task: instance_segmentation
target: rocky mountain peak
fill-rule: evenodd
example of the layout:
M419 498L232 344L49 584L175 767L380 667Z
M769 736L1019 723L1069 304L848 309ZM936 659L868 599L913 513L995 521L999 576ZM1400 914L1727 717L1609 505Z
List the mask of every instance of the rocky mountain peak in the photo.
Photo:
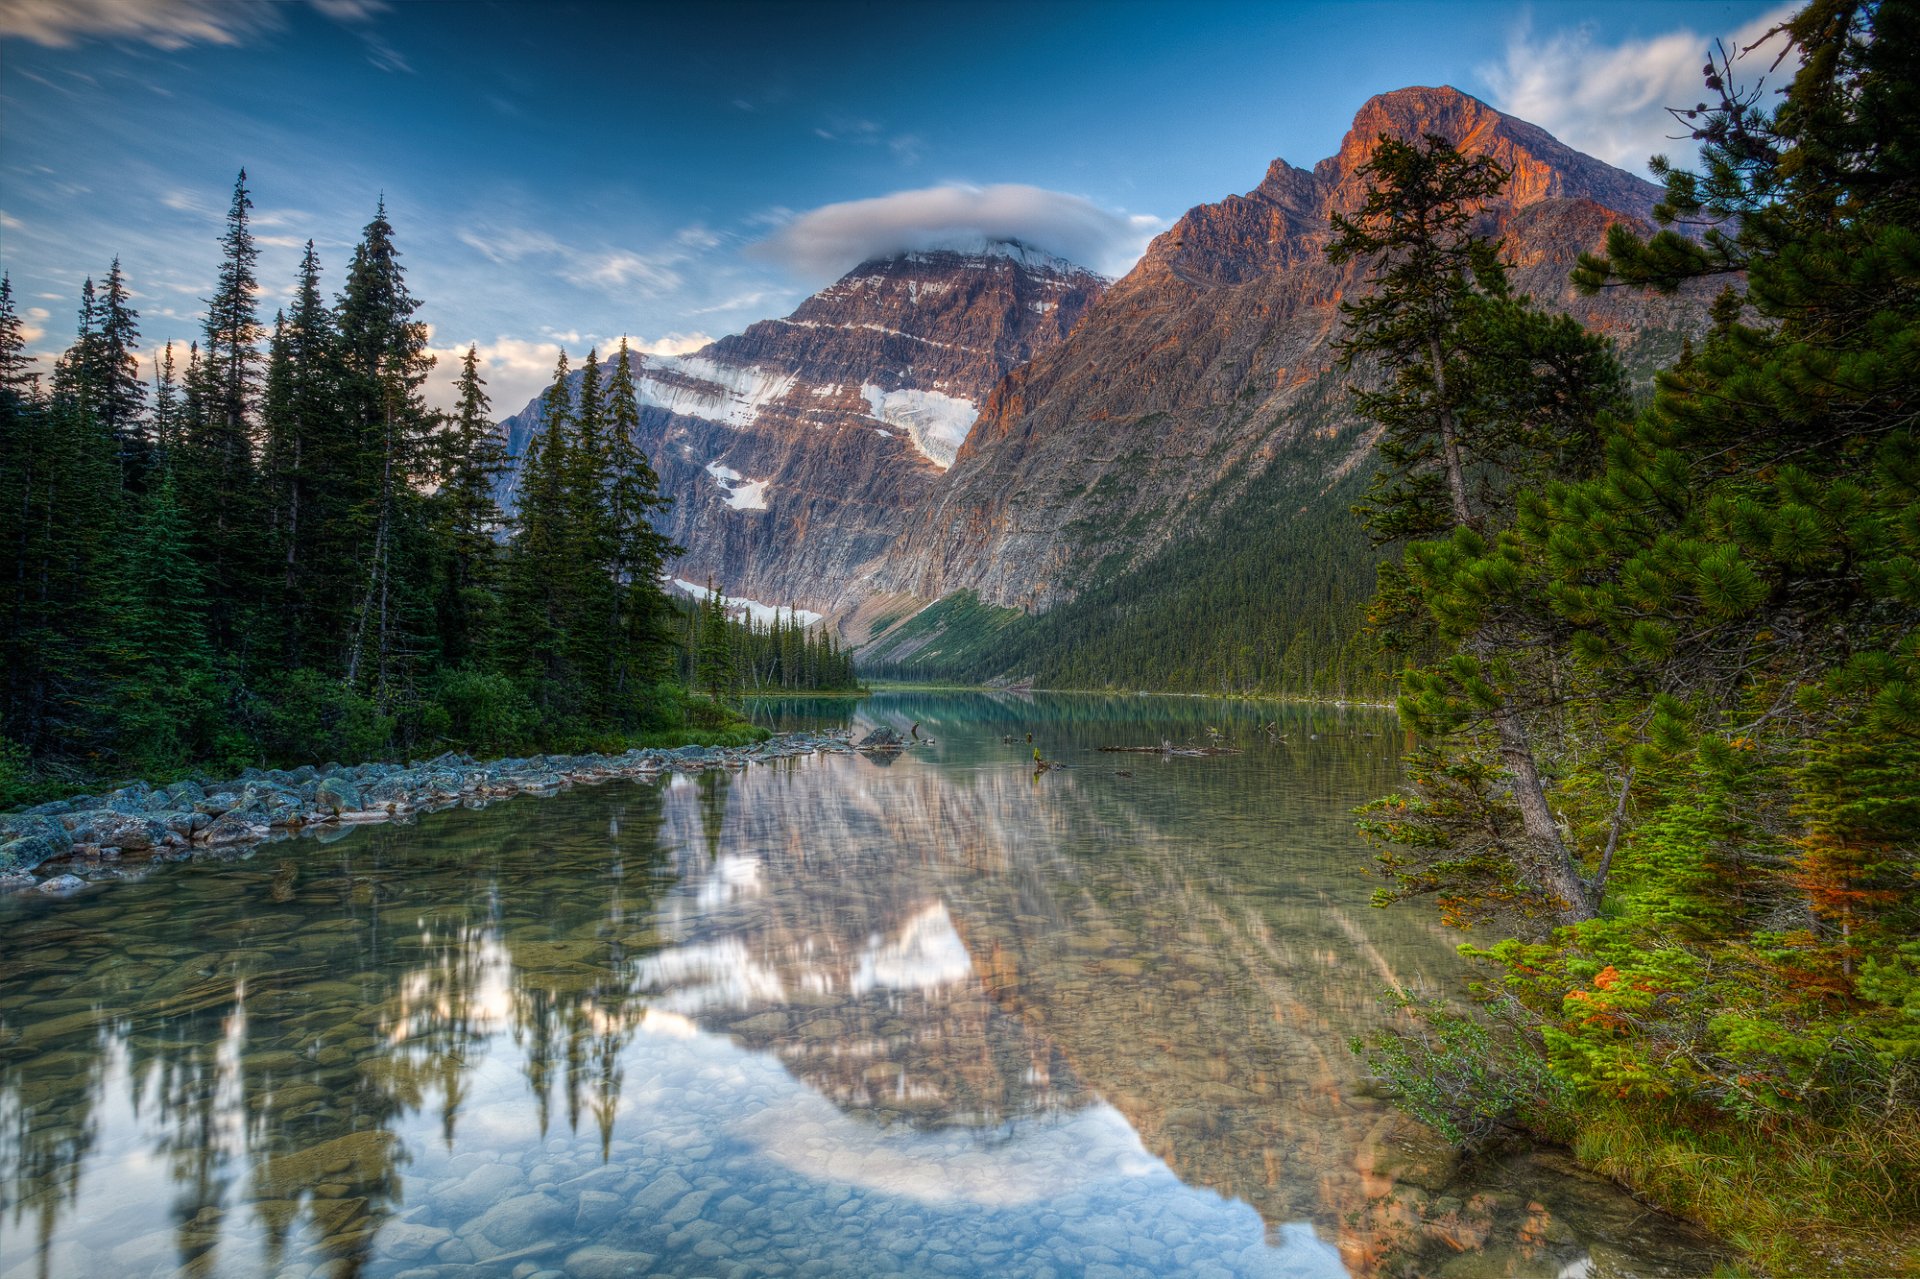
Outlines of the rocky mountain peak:
M1504 204L1516 211L1548 198L1587 199L1611 209L1644 218L1661 192L1651 184L1570 147L1539 127L1509 115L1451 86L1413 87L1376 95L1361 106L1337 154L1316 164L1314 172L1332 209L1355 208L1365 198L1366 184L1358 175L1383 135L1411 143L1433 134L1447 139L1465 155L1487 155L1514 173Z

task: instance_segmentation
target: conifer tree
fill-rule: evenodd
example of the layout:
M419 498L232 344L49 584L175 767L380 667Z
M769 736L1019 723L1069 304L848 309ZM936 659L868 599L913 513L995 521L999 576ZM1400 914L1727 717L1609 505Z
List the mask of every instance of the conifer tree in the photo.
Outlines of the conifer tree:
M1381 617L1434 625L1442 642L1461 645L1451 661L1428 671L1409 670L1403 682L1402 715L1429 734L1462 742L1489 721L1497 740L1497 765L1474 762L1470 775L1432 755L1416 762L1416 778L1432 795L1426 814L1454 828L1493 832L1482 854L1498 871L1501 896L1513 896L1509 873L1549 911L1574 919L1590 917L1598 905L1551 809L1528 715L1530 684L1516 664L1537 646L1523 597L1510 590L1443 615L1434 611L1435 579L1472 563L1496 586L1511 587L1514 565L1488 552L1513 503L1475 478L1495 466L1508 483L1538 472L1543 459L1591 458L1601 412L1620 402L1624 382L1606 346L1569 323L1545 318L1511 295L1497 243L1474 234L1472 217L1511 176L1488 157L1464 158L1444 138L1429 136L1420 147L1384 136L1360 173L1376 184L1354 219L1335 215L1331 260L1370 262L1369 294L1341 305L1347 328L1339 344L1343 363L1376 362L1387 376L1384 388L1355 390L1355 407L1382 426L1382 469L1362 511L1381 540L1451 534L1447 542L1409 548L1407 573L1383 572ZM1517 810L1517 829L1503 834L1488 807L1503 790ZM1426 885L1425 874L1392 863L1406 885Z
M116 735L126 765L147 775L172 771L203 757L217 732L219 701L213 657L206 633L206 600L202 576L192 554L192 542L171 469L163 469L145 499L140 517L116 567Z
M352 563L354 512L349 501L359 440L340 404L343 378L335 322L320 289L320 268L312 241L306 242L291 312L276 328L262 412L265 438L261 462L273 532L272 598L281 654L289 668L329 661L314 646L337 642L348 626L360 566Z
M179 497L199 546L198 555L206 573L211 631L217 651L240 651L243 613L257 595L267 538L255 467L256 417L261 358L257 348L263 334L257 311L256 245L248 222L252 204L243 169L236 182L221 242L223 253L213 296L208 299L203 338L190 357L188 400L179 443Z
M177 376L173 343L168 341L163 352L154 354L154 393L152 417L152 435L157 465L169 465L169 452L178 434L181 413L179 380Z
M450 666L470 662L486 651L493 624L499 573L499 548L495 538L503 518L493 494L497 478L508 469L504 445L489 419L490 403L480 374L477 346L469 345L457 384L456 405L449 429L441 436L443 484L440 493L445 557L439 614L441 652Z
M624 698L640 686L655 682L666 672L669 606L661 584L666 562L685 551L655 529L651 517L671 506L671 499L660 494L658 476L638 444L639 408L628 344L623 337L609 384L607 409L608 497L607 518L611 545L610 570L614 582L610 685L616 698Z
M103 425L119 443L121 487L135 486L149 463L152 447L145 424L146 390L138 355L138 312L131 307L118 256L113 259L99 303L98 402Z
M498 661L543 712L554 714L566 699L564 594L570 538L566 525L572 402L566 353L560 352L553 381L542 397L542 429L529 445L519 492L518 530L509 548Z
M349 688L368 686L383 710L399 696L430 629L426 596L430 562L417 483L429 477L430 439L436 419L423 402L421 387L434 364L424 325L413 318L419 304L408 291L383 199L354 253L338 306L337 325L342 362L342 400L357 439L347 478L360 509L365 571L349 630L345 679Z
M737 670L733 649L733 639L724 604L710 578L707 594L700 607L696 675L697 686L716 702L721 702L734 686Z
M21 322L18 317L9 275L0 274L0 394L10 393L23 398L31 398L36 381L32 373L31 360L25 355L25 340Z
M568 636L568 667L594 705L604 706L611 666L609 656L614 642L609 630L616 592L611 573L613 548L609 515L609 480L605 398L602 390L597 350L590 350L582 365L571 424L565 479L566 531L570 545L565 561L563 624Z

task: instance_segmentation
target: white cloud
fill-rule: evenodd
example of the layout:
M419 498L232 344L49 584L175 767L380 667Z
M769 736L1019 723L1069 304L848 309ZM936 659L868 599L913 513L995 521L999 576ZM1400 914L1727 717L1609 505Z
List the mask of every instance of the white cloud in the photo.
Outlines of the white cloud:
M1691 162L1695 145L1666 108L1692 106L1706 97L1701 71L1716 34L1736 57L1736 73L1748 84L1766 74L1770 85L1784 84L1791 67L1767 74L1783 43L1778 39L1739 60L1736 55L1797 8L1790 4L1773 10L1729 33L1701 33L1685 27L1659 36L1609 45L1598 43L1591 25L1540 39L1525 24L1511 35L1503 63L1480 68L1497 108L1541 126L1571 146L1631 171L1644 172L1648 157L1663 153L1677 162Z
M550 384L562 347L559 342L530 340L501 336L490 342L464 342L428 348L438 362L426 388L427 400L436 407L451 410L455 401L454 387L461 372L462 362L470 344L478 347L480 377L485 381L495 421L517 412Z
M430 405L450 411L455 404L455 388L469 344L476 346L494 420L515 414L550 386L559 355L566 349L571 367L578 367L590 347L598 350L603 368L615 359L622 335L636 354L687 355L709 344L714 338L702 332L673 332L650 340L630 333L606 335L548 330L543 340L500 336L490 342L472 340L428 347L438 362L425 390Z
M0 36L24 38L46 46L65 47L87 38L140 41L168 51L199 43L234 45L274 20L269 6L219 2L215 0L7 0L0 4Z
M278 27L281 18L277 5L239 0L0 0L0 37L23 38L48 47L68 47L87 38L139 42L170 52L196 44L237 45L260 32ZM337 22L363 22L387 7L383 0L309 0L315 9Z
M983 187L958 184L898 192L877 198L830 204L792 218L748 252L777 263L804 278L833 278L867 259L892 253L950 246L983 239L1014 239L1112 275L1122 274L1138 259L1153 231L1165 226L1161 219L1106 210L1084 197L1026 185L1006 184Z
M634 337L628 337L630 349L651 354L670 356L687 355L699 350L715 340L712 336L702 332L685 333L673 332L652 340ZM617 338L612 347L617 350Z

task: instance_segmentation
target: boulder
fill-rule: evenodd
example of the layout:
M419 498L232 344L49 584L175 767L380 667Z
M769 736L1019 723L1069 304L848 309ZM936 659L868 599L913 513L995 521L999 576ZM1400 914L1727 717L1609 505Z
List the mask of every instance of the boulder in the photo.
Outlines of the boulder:
M316 788L313 804L320 809L336 813L362 810L365 806L359 789L346 780L334 776L321 779Z
M72 846L63 830L57 840L44 834L31 834L0 842L0 875L18 874L32 870L46 860L66 855Z

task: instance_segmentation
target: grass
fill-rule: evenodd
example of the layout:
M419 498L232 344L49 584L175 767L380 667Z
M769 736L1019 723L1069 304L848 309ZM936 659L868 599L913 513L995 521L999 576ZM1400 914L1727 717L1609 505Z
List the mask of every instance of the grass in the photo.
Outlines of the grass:
M1805 1123L1764 1132L1643 1105L1582 1111L1573 1148L1581 1162L1668 1210L1696 1221L1746 1253L1756 1273L1771 1276L1920 1276L1920 1132L1897 1124L1869 1124L1836 1129Z

